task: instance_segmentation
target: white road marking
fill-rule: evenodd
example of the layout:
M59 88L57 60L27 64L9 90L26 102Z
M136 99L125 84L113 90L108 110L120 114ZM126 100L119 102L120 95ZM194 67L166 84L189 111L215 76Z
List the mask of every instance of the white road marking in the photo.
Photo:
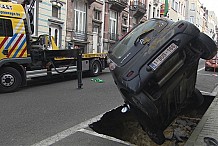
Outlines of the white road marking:
M102 134L97 133L93 131L85 129L82 129L78 130L78 131L92 135L94 135L94 136L102 138L116 142L128 145L135 146L135 145L121 140L113 137Z
M205 69L205 67L203 67L197 70L198 72Z
M203 91L199 91L204 94L208 95L212 94L209 92Z
M82 129L86 127L88 127L88 125L99 120L100 120L100 118L104 115L102 114L100 115L99 115L93 118L83 122L70 128L56 134L41 141L32 145L33 146L48 146L57 142L75 133L80 129Z
M218 74L206 74L198 73L198 75L211 76L218 76Z

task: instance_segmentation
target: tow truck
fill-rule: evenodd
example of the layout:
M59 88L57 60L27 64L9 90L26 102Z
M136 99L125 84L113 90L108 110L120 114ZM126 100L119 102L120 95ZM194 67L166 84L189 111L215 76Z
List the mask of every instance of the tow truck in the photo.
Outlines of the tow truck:
M33 13L32 15L31 10L36 0L25 0L20 4L4 1L0 1L0 92L12 92L27 84L27 75L34 78L34 74L37 73L43 74L42 72L44 71L44 75L52 75L56 73L63 73L71 71L75 71L79 72L78 77L78 87L82 87L81 76L81 71L89 71L90 76L98 76L101 71L107 66L107 58L106 53L82 54L81 48L75 49L70 47L66 49L59 49L55 43L54 39L52 36L45 34L41 35L34 39L31 35L33 31L33 25L31 22L33 18Z

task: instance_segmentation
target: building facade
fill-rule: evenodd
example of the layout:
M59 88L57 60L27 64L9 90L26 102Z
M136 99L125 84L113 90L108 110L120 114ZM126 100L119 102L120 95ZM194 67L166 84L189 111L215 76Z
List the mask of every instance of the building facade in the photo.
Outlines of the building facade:
M148 18L148 14L146 10L147 6L147 0L72 0L67 2L67 11L66 34L66 42L72 46L72 48L81 48L84 53L98 53L105 52L114 44L125 34L133 27L140 22L145 22ZM158 4L152 2L149 3L152 4L152 8L150 8L150 15L154 15L158 17L160 9Z
M171 0L167 2L169 3L168 6L168 11L167 18L168 18L174 21L183 20L185 20L186 13L187 7L187 0ZM165 8L164 6L163 8ZM163 13L163 10L162 11Z
M160 12L161 17L163 17L165 6L166 1L168 2L168 12L166 16L164 16L174 21L183 20L184 20L188 21L192 23L197 27L198 27L201 32L203 32L209 36L216 41L217 41L217 35L216 31L218 23L217 21L217 17L213 11L209 11L206 7L201 4L199 0L163 0L161 2L161 14Z
M81 48L84 53L98 53L107 52L111 46L112 46L130 30L136 25L141 22L144 22L149 19L153 18L166 17L174 21L182 20L186 20L196 25L200 31L204 32L211 37L217 38L217 18L214 13L209 11L201 4L199 0L45 0L41 1L36 1L33 10L34 19L32 23L34 23L34 30L33 37L44 34L48 34L54 37L57 45L60 49L66 49ZM166 15L163 14L166 10Z
M198 27L200 31L203 31L205 29L206 25L207 17L205 17L207 12L206 13L206 8L201 4L199 0L189 0L188 3L187 16L185 20L186 20L196 25L196 27Z
M199 0L188 0L188 6L186 18L185 20L186 20L192 23L197 27L198 27L201 32L203 32L216 41L217 35L215 30L218 23L217 22L217 18L214 12L213 11L209 11L206 7L201 4Z
M34 27L33 26L32 33L32 37L34 38L45 34L53 36L56 44L60 49L65 49L65 45L66 27L66 4L66 0L43 0L38 1L36 0L32 8L31 12L33 16L31 20L30 20ZM22 0L13 1L13 2L17 3L21 3L24 1Z

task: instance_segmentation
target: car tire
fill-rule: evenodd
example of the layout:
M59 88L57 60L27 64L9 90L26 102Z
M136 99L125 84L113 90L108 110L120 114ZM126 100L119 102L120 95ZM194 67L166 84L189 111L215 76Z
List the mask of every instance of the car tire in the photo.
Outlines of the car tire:
M15 91L21 86L22 80L21 73L20 75L19 71L14 68L10 67L5 67L1 70L0 71L0 92L11 92Z
M215 43L210 37L205 34L201 32L198 37L198 40L196 41L197 45L198 48L202 51L201 58L207 60L211 59L215 56L217 52L217 48Z

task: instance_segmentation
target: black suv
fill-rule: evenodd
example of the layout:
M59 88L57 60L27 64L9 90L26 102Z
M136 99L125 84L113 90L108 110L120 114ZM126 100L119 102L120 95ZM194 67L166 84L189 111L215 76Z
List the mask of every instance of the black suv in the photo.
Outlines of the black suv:
M150 138L156 143L161 144L165 141L165 138L163 132L175 118L182 109L192 102L199 105L203 103L203 97L199 90L195 89L196 78L199 59L211 59L216 53L216 44L205 34L200 32L196 26L186 21L180 21L174 22L167 19L151 19L143 23L138 25L111 48L108 53L109 61L109 67L114 79L115 83L122 95L125 102L135 114L144 131L146 131Z

